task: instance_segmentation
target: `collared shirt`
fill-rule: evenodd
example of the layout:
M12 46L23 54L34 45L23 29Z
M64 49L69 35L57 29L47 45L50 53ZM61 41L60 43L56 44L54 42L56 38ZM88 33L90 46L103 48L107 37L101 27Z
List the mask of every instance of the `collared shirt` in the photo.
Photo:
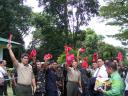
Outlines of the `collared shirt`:
M106 70L105 65L103 65L99 68L97 68L93 76L94 77L107 78L108 78L108 74Z
M128 90L128 71L127 74L125 81L125 86L126 84L125 90Z
M71 69L69 69L67 74L68 78L68 81L78 82L79 80L80 78L81 80L81 75L80 71L71 67L68 67Z
M3 67L0 66L0 77L3 78L5 77L3 76L7 73L6 72Z
M123 96L124 87L124 83L121 77L117 71L116 71L112 73L111 76L110 80L111 82L111 89L107 91L104 91L104 96Z
M34 79L33 69L32 71L32 67L29 63L26 67L23 63L18 63L18 65L16 66L18 78L17 79L17 83L27 85L31 85L32 81L33 77Z

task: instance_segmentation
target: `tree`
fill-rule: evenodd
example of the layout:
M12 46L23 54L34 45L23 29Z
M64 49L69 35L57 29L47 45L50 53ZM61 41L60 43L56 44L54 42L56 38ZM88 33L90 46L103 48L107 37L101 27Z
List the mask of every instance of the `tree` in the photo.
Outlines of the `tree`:
M98 43L102 41L103 39L104 38L100 35L97 35L94 30L93 30L89 28L87 28L84 32L85 38L83 42L82 42L84 47L86 47L87 54L92 54L97 51L98 51Z
M107 44L104 42L103 41L104 37L100 35L97 35L94 30L93 30L89 28L88 28L82 32L85 34L83 34L84 36L84 42L83 40L82 45L86 48L86 52L82 53L80 53L80 55L83 59L83 57L87 57L88 58L88 62L91 66L92 63L93 55L94 52L97 52L99 57L101 57L105 59L106 60L110 59L108 60L110 60L117 57L118 52L122 52L124 56L124 59L126 59L126 53L124 49L112 46L112 45ZM62 53L58 58L57 62L58 60L58 64L59 63L61 64L65 62L65 53ZM77 54L77 52L80 47L77 47L79 48L73 50L75 54L76 52Z
M106 24L120 26L121 28L121 32L113 36L117 38L117 39L124 40L128 39L128 27L127 29L128 25L128 0L106 0L109 1L106 6L102 6L100 9L100 15L104 17L104 18L108 20L108 19L111 21Z
M52 17L56 17L56 21L54 22L55 24L59 29L64 34L66 38L66 42L68 43L69 39L72 38L74 46L75 48L75 42L77 41L76 37L77 39L77 33L79 32L80 26L87 24L88 24L88 21L92 18L90 17L94 16L98 14L98 1L96 0L38 0L39 2L39 6L44 6L44 11L48 13L47 14L51 15ZM74 11L75 10L77 11Z
M26 36L29 32L28 30L29 30L31 24L30 20L31 22L31 8L24 5L23 4L23 0L0 0L0 13L1 11L0 16L0 31L1 37L8 38L9 31L10 32L14 33L13 34L13 40L19 42L23 44L24 43L23 39L25 35Z
M33 33L33 42L38 42L34 45L39 45L38 48L39 46L39 50L41 54L38 54L41 56L45 54L46 53L52 53L54 56L55 57L57 58L58 54L62 53L63 51L66 37L65 36L61 31L60 29L55 26L57 25L54 25L54 22L56 18L49 15L44 12L42 13L34 13L33 16L32 23L36 28L36 29Z

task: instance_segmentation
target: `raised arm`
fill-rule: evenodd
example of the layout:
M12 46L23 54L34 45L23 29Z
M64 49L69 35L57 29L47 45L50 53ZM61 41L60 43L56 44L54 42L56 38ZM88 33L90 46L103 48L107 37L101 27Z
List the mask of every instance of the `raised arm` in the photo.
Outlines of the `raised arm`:
M12 50L12 45L10 44L8 44L7 47L9 51L10 56L14 66L17 66L18 64L18 62Z
M80 49L78 49L77 54L77 60L79 63L80 55Z

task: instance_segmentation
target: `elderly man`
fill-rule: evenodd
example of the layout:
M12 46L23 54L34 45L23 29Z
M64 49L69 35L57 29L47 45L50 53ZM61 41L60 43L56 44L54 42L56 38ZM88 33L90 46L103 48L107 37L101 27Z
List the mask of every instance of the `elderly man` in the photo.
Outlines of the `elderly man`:
M95 72L93 76L99 78L108 78L108 74L105 67L104 62L105 61L101 58L98 58L97 62L98 66L98 67Z
M34 76L33 72L32 67L29 63L28 65L29 57L27 54L22 54L21 57L21 63L19 63L14 54L12 50L12 46L9 44L8 43L7 47L9 51L10 56L12 60L13 64L17 71L18 78L17 79L16 92L16 96L32 96L32 89L31 85L33 85L33 88L36 89L35 79Z
M112 62L108 62L107 64L106 62L106 69L108 74L110 75L111 87L110 89L106 91L101 89L98 90L101 91L104 95L105 96L123 96L124 87L124 83L122 79L117 70L117 65L116 64Z

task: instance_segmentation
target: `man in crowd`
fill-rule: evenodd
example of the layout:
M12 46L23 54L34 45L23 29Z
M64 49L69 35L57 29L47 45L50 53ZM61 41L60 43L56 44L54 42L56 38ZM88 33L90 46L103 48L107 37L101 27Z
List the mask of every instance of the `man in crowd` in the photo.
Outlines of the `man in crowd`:
M67 71L68 69L67 74L68 79L67 86L67 96L78 96L79 91L82 93L82 89L81 80L81 74L77 67L78 67L78 63L77 60L74 60L72 63L72 67L67 66ZM81 90L78 91L79 88Z
M36 88L35 80L33 72L32 67L29 63L28 65L29 59L29 58L28 54L25 54L25 53L21 55L21 63L19 63L14 54L12 50L12 45L10 44L8 44L7 47L11 58L14 66L16 68L18 77L17 79L16 92L16 96L32 96L32 89L31 84L35 90Z
M6 68L7 61L5 60L3 60L3 64L4 64L3 68L5 71L6 72L4 76L5 81L4 82L4 95L7 96L8 96L7 89L8 80L6 80L10 77L8 77L7 66Z
M108 62L107 64L106 62L106 68L107 72L110 76L111 86L110 90L106 90L108 91L100 89L98 90L104 94L104 96L123 96L124 88L124 83L122 79L117 70L117 65L116 64L112 62Z
M4 76L6 73L3 67L4 67L4 62L2 61L0 61L0 96L3 96L4 90Z
M104 62L105 61L101 58L98 58L97 62L98 66L98 67L93 76L97 78L99 77L100 78L108 78L108 74L105 67Z
M98 78L98 80L103 79L108 79L108 74L106 70L105 63L104 65L104 60L102 58L98 58L97 62L98 66L98 67L94 73L92 80L92 83L95 83ZM94 94L94 96L103 96L103 94L98 92L97 89L95 89ZM96 92L95 93L95 91L96 91Z

